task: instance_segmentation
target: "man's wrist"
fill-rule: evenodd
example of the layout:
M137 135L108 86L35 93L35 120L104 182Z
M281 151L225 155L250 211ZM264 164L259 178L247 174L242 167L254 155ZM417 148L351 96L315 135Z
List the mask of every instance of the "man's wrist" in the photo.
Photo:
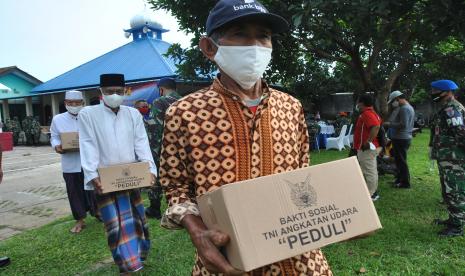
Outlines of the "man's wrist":
M199 238L200 233L206 230L207 230L207 228L200 217L192 214L189 214L185 215L181 222L181 223L191 237L192 241L195 243Z

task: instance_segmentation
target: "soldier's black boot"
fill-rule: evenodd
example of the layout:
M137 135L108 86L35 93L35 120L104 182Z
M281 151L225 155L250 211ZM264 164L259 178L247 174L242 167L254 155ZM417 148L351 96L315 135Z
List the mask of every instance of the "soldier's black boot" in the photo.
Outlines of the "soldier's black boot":
M147 217L152 218L154 218L158 220L161 219L161 203L162 191L161 186L157 185L156 185L150 189L148 193L148 197L150 202L150 206L145 209L145 213Z
M435 225L447 225L451 224L451 221L449 219L445 219L443 220L439 218L435 219L433 221L434 226Z
M6 257L0 257L0 268L3 267L5 267L9 265L10 263L10 258Z
M449 225L447 227L438 233L439 236L444 237L455 237L462 236L463 234L463 227L459 226L455 226Z
M158 220L161 219L161 212L159 208L155 208L151 205L145 209L145 213L148 218L154 218Z

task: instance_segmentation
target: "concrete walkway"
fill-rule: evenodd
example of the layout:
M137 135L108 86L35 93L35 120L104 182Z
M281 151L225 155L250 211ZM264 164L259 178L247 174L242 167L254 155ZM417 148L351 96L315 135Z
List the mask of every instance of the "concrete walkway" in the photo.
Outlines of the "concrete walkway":
M25 230L41 226L62 217L71 214L70 210L64 182L61 171L60 155L56 154L49 146L33 147L20 147L15 148L13 151L3 153L3 170L4 174L3 181L0 185L0 241L8 238Z

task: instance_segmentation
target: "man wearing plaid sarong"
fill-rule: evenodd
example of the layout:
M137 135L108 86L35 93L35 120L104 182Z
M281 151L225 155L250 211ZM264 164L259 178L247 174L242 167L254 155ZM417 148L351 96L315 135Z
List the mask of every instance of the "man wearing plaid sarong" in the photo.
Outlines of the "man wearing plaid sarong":
M144 210L143 203L138 190L132 190L107 194L97 196L100 211L104 222L108 240L108 244L112 253L115 263L120 268L120 272L132 272L142 269L141 263L146 259L150 245L148 226L144 214Z
M104 223L109 245L114 261L121 273L125 274L141 270L150 246L148 228L140 195L139 190L129 190L103 194L97 168L120 164L138 162L149 162L152 175L152 184L155 183L156 167L153 160L142 118L140 114L136 109L121 105L125 96L124 76L120 74L106 74L100 76L100 84L103 97L103 103L99 105L86 107L80 113L79 130L81 161L85 177L86 189L97 189L97 204Z

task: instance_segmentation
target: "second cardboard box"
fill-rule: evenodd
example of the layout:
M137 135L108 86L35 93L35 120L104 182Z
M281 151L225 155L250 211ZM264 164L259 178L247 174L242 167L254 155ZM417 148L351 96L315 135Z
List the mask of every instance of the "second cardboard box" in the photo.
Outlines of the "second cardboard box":
M103 193L107 193L117 191L133 189L151 186L151 173L149 167L149 163L145 162L136 162L138 163L133 163L110 166L98 169L98 171L102 187L103 187Z

